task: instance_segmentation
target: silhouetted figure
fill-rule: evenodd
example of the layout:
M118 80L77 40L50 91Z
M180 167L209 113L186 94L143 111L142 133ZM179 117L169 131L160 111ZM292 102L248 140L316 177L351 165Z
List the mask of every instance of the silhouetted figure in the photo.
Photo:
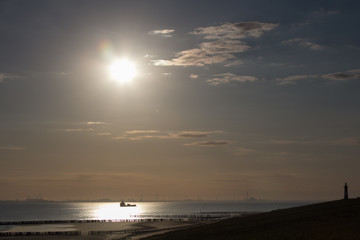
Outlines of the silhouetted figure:
M344 198L345 200L348 199L348 188L347 183L345 183L344 190Z

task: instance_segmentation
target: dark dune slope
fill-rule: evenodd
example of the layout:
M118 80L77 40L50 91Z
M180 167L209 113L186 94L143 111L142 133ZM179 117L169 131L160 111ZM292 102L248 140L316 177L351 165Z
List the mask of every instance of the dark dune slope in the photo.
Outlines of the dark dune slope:
M275 211L243 217L239 217L188 229L171 232L163 235L153 237L148 239L156 240L169 239L173 240L182 239L197 239L220 240L231 239L252 240L256 239L269 240L295 239L298 240L360 240L360 199L349 199L329 202Z

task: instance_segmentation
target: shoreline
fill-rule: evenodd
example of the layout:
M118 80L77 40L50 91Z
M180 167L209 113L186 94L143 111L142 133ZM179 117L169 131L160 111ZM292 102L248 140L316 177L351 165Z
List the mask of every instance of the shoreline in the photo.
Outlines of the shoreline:
M18 239L26 236L26 240L39 239L39 238L48 239L54 239L59 240L73 238L80 239L115 239L129 237L132 239L139 239L165 233L176 230L185 229L190 227L203 225L212 222L210 221L170 221L164 220L162 221L141 221L133 222L135 221L119 222L88 222L68 224L36 224L14 225L3 225L0 227L10 226L10 228L0 230L0 239L8 240L13 239Z
M25 240L45 239L54 240L77 239L81 240L86 239L100 240L111 239L146 239L150 240L183 239L205 239L209 240L236 239L244 239L248 240L263 239L273 240L278 239L310 239L325 240L332 239L345 240L359 239L360 233L359 223L360 221L360 199L350 199L346 200L339 200L296 207L255 214L245 214L241 216L215 221L171 221L158 219L157 221L133 221L111 222L101 221L85 222L78 222L67 224L34 224L10 225L13 228L5 230L4 228L9 225L0 225L3 229L0 233L9 232L35 233L34 235L8 236L1 236L0 239L9 240L16 240L25 239L21 236L26 236ZM36 235L36 232L47 231L51 228L52 232Z

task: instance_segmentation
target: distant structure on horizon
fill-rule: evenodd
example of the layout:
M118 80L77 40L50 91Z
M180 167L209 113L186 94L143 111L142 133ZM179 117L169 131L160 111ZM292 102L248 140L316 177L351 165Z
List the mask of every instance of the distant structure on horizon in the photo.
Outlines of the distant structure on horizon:
M345 183L344 190L344 198L345 200L348 199L348 188L347 183Z

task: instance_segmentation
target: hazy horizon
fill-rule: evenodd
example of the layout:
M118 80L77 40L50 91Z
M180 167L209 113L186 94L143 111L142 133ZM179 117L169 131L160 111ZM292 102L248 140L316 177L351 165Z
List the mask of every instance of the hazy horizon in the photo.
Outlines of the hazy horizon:
M360 110L360 63L359 2L334 0L306 1L225 0L205 1L126 0L122 1L105 0L19 1L1 0L0 8L0 199L24 199L40 195L49 200L121 198L146 199L243 199L248 196L258 199L295 200L329 200L342 199L345 181L349 186L349 198L360 197Z

